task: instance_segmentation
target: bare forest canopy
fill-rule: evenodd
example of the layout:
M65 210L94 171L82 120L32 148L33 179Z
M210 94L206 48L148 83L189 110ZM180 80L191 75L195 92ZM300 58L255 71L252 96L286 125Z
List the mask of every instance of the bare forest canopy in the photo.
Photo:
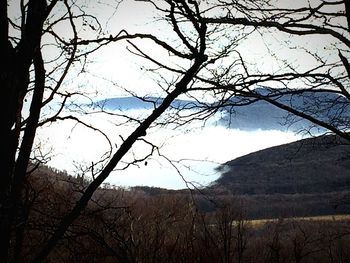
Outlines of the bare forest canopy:
M229 260L235 262L274 262L276 256L282 257L285 262L290 262L299 257L307 262L324 262L349 258L349 218L345 214L326 217L304 217L267 220L262 216L285 209L286 204L301 202L309 209L318 204L321 195L312 197L306 195L294 196L294 200L281 195L261 195L251 199L242 199L238 196L226 193L216 194L192 192L187 189L174 191L149 187L136 187L125 189L109 185L105 185L97 190L88 206L71 227L68 235L50 255L47 259L52 261L99 262L170 262L178 262L179 258L185 262L216 262L220 260ZM23 255L28 259L45 244L48 233L56 225L59 218L69 211L79 197L79 193L89 182L83 178L77 178L42 165L30 178L31 187L27 193L32 197L31 210L24 241ZM249 220L246 212L252 209L264 220ZM269 205L261 209L262 199ZM250 201L251 208L246 206L246 201ZM293 250L293 246L299 246L300 250ZM323 197L321 202L330 198L330 196ZM305 239L311 240L305 244ZM193 209L193 202L197 208Z

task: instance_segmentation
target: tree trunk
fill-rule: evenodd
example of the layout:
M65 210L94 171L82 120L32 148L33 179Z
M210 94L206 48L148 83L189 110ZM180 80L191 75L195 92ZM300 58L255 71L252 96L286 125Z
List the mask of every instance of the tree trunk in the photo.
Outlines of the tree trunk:
M35 121L25 129L32 132L27 134L27 139L23 141L21 148L18 152L21 128L22 109L24 98L27 92L29 83L29 70L36 50L40 50L40 43L43 27L43 23L47 15L46 4L46 0L34 1L33 0L28 2L28 7L26 15L26 24L21 30L21 39L16 48L12 47L8 33L7 1L1 1L0 6L0 57L1 61L0 72L0 91L2 95L2 100L0 104L0 130L1 134L0 143L0 165L1 169L0 178L0 229L1 233L0 238L0 257L3 262L9 261L13 256L12 244L13 238L12 233L14 229L16 221L17 210L21 209L18 205L21 199L21 193L31 150L36 128ZM16 155L22 156L20 162L16 163ZM38 116L33 116L32 121Z

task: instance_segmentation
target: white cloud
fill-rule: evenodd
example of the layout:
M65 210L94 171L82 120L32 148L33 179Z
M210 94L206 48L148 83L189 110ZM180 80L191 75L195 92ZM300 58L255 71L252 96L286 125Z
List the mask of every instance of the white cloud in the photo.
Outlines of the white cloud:
M172 160L179 161L174 163L186 180L198 182L200 184L207 184L216 179L220 175L213 170L220 164L246 154L262 149L300 139L296 134L277 131L245 131L230 129L220 126L209 125L202 127L199 122L178 130L174 130L170 128L163 128L151 130L145 138L160 147L160 153ZM71 122L54 124L39 132L39 137L43 140L48 141L45 148L54 147L54 155L49 165L73 173L76 168L74 164L80 164L84 163L88 165L97 160L108 150L108 144L105 139L96 132L89 130L80 126L75 127ZM110 183L123 186L144 185L172 188L185 188L185 183L171 164L155 153L152 157L147 160L147 164L143 162L124 170L114 172L107 180ZM120 134L125 137L132 132L132 127L116 127L106 120L94 118L88 120L109 135L113 144L121 144ZM131 151L123 160L125 161L134 159L132 153L138 158L145 156L149 153L150 147L143 143L136 143Z

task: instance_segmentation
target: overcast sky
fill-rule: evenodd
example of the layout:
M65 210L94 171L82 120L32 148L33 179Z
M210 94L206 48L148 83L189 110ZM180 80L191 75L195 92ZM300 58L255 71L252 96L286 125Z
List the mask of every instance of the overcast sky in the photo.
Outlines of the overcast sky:
M178 172L182 174L186 180L205 185L218 178L219 174L214 171L218 165L242 155L272 146L290 142L302 138L292 132L271 131L242 131L235 129L228 129L215 123L219 116L215 116L205 125L201 123L195 123L177 130L165 127L151 131L145 138L160 147L161 154L174 161L183 161L171 164L155 153L145 162L139 163L139 166L132 166L125 170L116 171L106 180L113 184L122 186L143 185L164 187L177 189L184 188L185 184ZM93 99L102 99L127 95L123 89L128 89L141 95L158 93L159 87L155 82L151 73L141 69L150 66L146 62L127 51L125 43L113 43L99 51L92 57L93 62L89 65L87 73L70 79L66 87L81 86L84 91L92 93L98 91ZM53 124L39 131L39 137L37 141L52 157L48 164L71 173L76 173L81 165L88 165L100 158L103 153L108 150L108 145L104 139L96 133L69 123ZM173 31L171 27L165 27L162 22L155 23L156 15L151 5L138 1L122 1L116 11L111 6L97 4L90 10L100 17L102 26L107 26L107 34L116 35L122 28L131 33L137 32L152 33L164 39L171 38ZM259 67L271 72L278 71L279 65L271 56L267 59L261 59L263 53L267 54L276 39L276 35L272 35L264 41L258 33L245 41L239 50L246 59L255 63ZM102 117L98 116L94 117L90 116L84 117L88 122L104 130L111 138L113 144L117 145L121 143L121 136L126 138L134 127L116 127L113 117ZM145 41L139 45L151 55L160 59L168 60L167 53ZM134 156L142 157L148 153L149 149L147 145L138 142L125 160ZM282 45L275 51L282 56L298 57L298 50L289 51L287 47ZM308 45L316 48L320 41L316 39L309 39ZM302 58L306 65L313 62L307 56ZM123 112L128 115L136 112ZM148 112L138 112L143 115ZM119 169L123 168L122 164ZM176 166L177 170L172 165Z

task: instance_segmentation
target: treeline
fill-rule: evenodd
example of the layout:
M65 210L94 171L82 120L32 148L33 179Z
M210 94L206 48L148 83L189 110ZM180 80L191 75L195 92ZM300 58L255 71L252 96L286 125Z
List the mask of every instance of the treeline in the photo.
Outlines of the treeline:
M207 200L211 205L210 209L203 209L197 206L198 200L194 193L182 191L178 193L154 189L156 193L147 188L137 187L128 190L109 187L99 189L93 197L88 207L71 226L59 244L50 255L46 262L226 262L270 262L350 262L350 223L346 220L323 221L295 220L278 220L262 224L246 220L244 204L233 197L214 201ZM42 168L31 176L26 189L26 205L23 212L27 213L24 238L21 249L14 247L20 254L21 262L29 262L32 258L44 245L64 215L71 209L86 185L82 179L54 173L47 168Z

